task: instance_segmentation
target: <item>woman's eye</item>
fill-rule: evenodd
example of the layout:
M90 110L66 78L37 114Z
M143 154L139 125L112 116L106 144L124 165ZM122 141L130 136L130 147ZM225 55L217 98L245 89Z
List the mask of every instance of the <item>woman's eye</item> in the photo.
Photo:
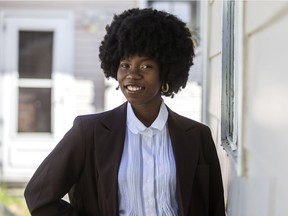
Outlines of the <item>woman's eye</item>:
M125 63L120 63L120 68L125 68L123 69L129 68L129 65Z
M141 65L141 69L147 69L152 68L152 66L147 64L143 65Z

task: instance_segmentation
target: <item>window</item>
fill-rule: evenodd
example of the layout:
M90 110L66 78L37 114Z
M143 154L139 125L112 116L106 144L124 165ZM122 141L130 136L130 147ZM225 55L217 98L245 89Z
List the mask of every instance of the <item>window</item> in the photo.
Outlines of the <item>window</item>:
M18 120L18 133L29 132L51 132L51 88L27 88L19 87L19 91Z
M51 111L52 71L53 41L53 32L39 31L19 31L19 46L18 69L19 73L18 88L18 133L33 132L37 133L38 132L51 133Z
M241 118L241 95L242 89L241 85L242 81L242 64L243 66L242 57L243 50L242 33L242 7L241 3L233 1L223 1L223 18L222 51L222 75L221 118L221 142L224 148L233 160L235 163L238 173L241 173L242 169L241 164L241 146L240 138L241 128L239 127Z

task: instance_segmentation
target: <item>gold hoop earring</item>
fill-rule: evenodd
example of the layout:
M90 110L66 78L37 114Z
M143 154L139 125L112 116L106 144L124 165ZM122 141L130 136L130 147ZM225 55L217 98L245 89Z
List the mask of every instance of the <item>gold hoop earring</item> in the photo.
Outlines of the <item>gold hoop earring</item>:
M163 93L167 93L169 90L169 85L170 84L166 83L162 85L161 89Z

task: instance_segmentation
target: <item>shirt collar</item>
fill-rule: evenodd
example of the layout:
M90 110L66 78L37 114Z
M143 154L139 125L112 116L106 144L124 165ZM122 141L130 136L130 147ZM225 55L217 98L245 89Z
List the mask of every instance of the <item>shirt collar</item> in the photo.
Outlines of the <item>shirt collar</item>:
M127 110L127 126L130 131L135 134L141 133L142 132L146 130L147 128L136 116L134 112L130 103L128 103ZM161 131L164 127L166 124L168 117L168 112L164 102L162 101L158 115L154 122L153 122L149 128L157 129Z

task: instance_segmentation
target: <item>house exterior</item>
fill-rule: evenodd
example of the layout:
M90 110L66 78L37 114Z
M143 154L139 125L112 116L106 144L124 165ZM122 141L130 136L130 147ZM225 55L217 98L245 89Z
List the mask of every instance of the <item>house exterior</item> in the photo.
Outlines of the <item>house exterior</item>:
M116 106L124 101L120 92L115 90L117 83L104 79L98 60L98 48L105 32L105 27L111 20L114 14L131 7L143 7L150 6L178 14L195 30L201 30L200 39L201 46L197 47L195 63L187 88L173 99L165 99L167 104L177 112L208 124L212 131L220 160L224 184L227 216L277 216L288 215L288 208L286 204L288 188L287 184L288 172L285 166L288 161L286 154L288 147L285 134L288 128L288 102L287 98L288 88L287 58L288 42L288 3L284 1L224 1L220 0L198 1L119 1L0 1L0 182L27 182L37 167L70 127L76 115L99 112ZM193 76L193 70L203 71L203 80ZM201 8L201 24L197 20ZM198 116L202 104L202 118ZM201 93L202 100L198 101ZM194 111L198 114L190 115Z
M71 126L76 115L95 113L114 108L125 101L120 91L116 91L117 81L105 80L98 58L98 49L105 33L105 27L112 19L113 15L129 8L136 7L152 7L170 12L177 15L187 23L191 29L197 30L200 24L199 17L199 2L157 1L135 0L127 1L116 0L112 1L0 1L0 182L16 183L25 183L30 179L35 170ZM201 96L201 75L198 68L196 73L192 71L193 75L184 91L179 93L174 99L165 99L167 104L174 110L188 117L200 120ZM197 52L198 66L201 52Z
M203 67L204 78L203 83L203 121L211 127L221 163L225 188L227 211L227 215L236 216L277 216L288 215L287 197L288 188L287 184L288 172L286 166L288 159L286 155L288 151L287 139L288 119L288 102L287 98L288 88L287 58L288 42L288 5L287 1L217 1L211 0L202 2L202 15Z
M111 20L114 14L128 8L138 6L139 2L134 1L20 1L0 1L0 156L0 182L26 182L46 155L51 151L59 140L70 127L76 115L99 112L104 109L104 95L105 87L104 77L99 64L98 55L98 49L105 32L105 27Z

